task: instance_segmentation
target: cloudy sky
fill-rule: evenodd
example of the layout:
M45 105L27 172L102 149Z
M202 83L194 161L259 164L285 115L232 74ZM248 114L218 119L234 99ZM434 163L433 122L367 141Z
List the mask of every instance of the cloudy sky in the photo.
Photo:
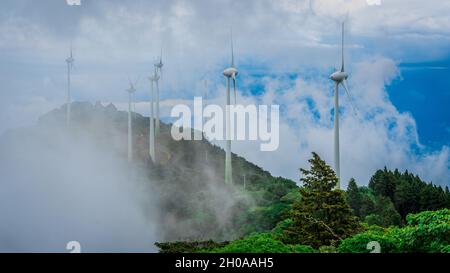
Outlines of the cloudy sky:
M280 145L278 151L270 153L259 152L259 143L234 142L232 150L276 174L298 180L298 167L305 167L311 151L316 151L331 164L333 156L333 102L332 84L327 76L339 65L340 22L346 21L346 63L350 73L349 84L359 115L353 114L347 97L342 94L341 157L343 185L352 176L365 185L375 170L384 167L412 170L426 180L445 185L450 185L450 82L450 2L439 0L388 0L384 1L348 0L252 0L243 1L221 0L162 1L124 0L81 0L82 6L68 6L65 0L3 0L0 12L0 133L10 129L34 124L38 116L65 103L66 73L65 59L72 43L76 60L73 78L73 96L76 101L112 102L124 110L126 103L127 77L138 79L137 108L142 114L148 114L149 84L146 78L153 69L153 62L162 47L165 62L162 90L163 114L168 114L172 105L177 101L188 100L204 92L203 81L208 80L210 99L223 104L225 82L221 72L229 63L230 52L229 47L230 28L233 28L236 61L239 71L239 102L246 103L280 104L281 108Z

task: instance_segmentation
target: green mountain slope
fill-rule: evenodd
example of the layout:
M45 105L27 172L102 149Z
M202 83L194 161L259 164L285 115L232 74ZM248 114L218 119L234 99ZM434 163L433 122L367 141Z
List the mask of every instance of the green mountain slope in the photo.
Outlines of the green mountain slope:
M206 140L198 141L174 141L170 134L171 125L161 123L161 131L157 139L156 156L159 162L154 164L149 160L148 145L149 118L136 113L133 117L134 166L142 176L138 176L138 180L147 185L148 189L157 193L159 201L160 222L163 232L161 240L227 240L237 238L255 231L270 230L285 217L283 213L288 211L293 200L287 195L298 187L294 182L280 177L274 177L268 172L241 157L233 154L233 185L224 185L224 165L225 153L220 147L213 145ZM127 150L127 112L119 111L111 104L105 107L98 103L94 105L85 102L72 104L72 124L69 129L65 129L65 107L56 109L40 118L38 127L43 128L48 127L68 130L74 134L87 133L101 145L106 145L112 149L122 158L126 158ZM243 178L245 174L246 186L244 191Z

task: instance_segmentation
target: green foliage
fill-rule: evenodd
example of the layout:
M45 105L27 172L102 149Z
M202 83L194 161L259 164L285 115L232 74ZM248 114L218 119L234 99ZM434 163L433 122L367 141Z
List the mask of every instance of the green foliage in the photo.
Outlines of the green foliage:
M296 244L298 245L292 245L291 248L291 252L294 253L315 253L319 252L310 246L302 245Z
M291 248L288 246L277 240L273 239L273 235L269 233L258 233L249 236L243 239L234 241L224 247L212 249L210 252L217 253L287 253L291 252Z
M416 214L411 214L407 216L408 227L401 229L396 229L394 233L397 237L401 238L401 247L407 252L442 252L447 251L450 244L450 209L444 209L437 211L427 211Z
M292 204L300 200L301 196L300 191L297 189L299 188L295 188L293 189L280 199L281 201L286 203L288 204Z
M280 241L275 239L273 234L269 233L256 233L251 235L240 240L237 240L230 243L223 247L217 248L207 251L211 253L313 253L318 252L310 246L300 245L289 245L285 244Z
M450 194L447 187L446 191L442 187L431 184L427 184L418 177L406 171L401 174L397 169L393 172L386 169L382 170L378 170L372 177L369 183L369 188L373 191L374 195L388 197L394 204L395 208L404 220L407 214L430 210L436 210L444 208L450 208Z
M440 249L441 253L450 253L450 245L445 245L447 246L444 246Z
M347 200L353 211L354 215L359 217L362 220L370 225L377 225L385 227L393 225L399 225L401 222L401 217L395 208L390 198L382 195L374 195L371 189L366 187L358 187L354 179L351 179L347 189Z
M407 217L407 226L402 228L394 227L387 229L382 229L378 228L367 231L346 239L342 241L339 247L339 252L361 253L368 252L367 245L370 241L377 241L381 246L381 252L386 253L405 252L410 253L425 252L429 253L438 252L448 253L450 249L450 210L445 209L437 211L428 211L415 214L409 214Z
M272 233L276 239L282 239L284 235L284 230L285 230L292 226L293 222L294 221L290 218L288 218L284 220L279 222L272 231Z
M358 234L350 238L343 240L339 246L338 251L341 253L370 253L372 249L366 249L369 242L375 241L379 243L381 247L381 252L392 253L400 252L399 241L394 237L390 236L384 232L370 231Z
M348 184L347 191L347 201L356 216L361 217L362 199L362 195L358 187L354 178L351 178Z
M396 188L396 182L393 175L385 168L383 169L385 170L378 170L375 174L370 180L369 184L369 188L371 188L376 195L380 195L389 197L392 200L394 200L394 195Z
M305 244L317 248L323 245L332 245L334 242L353 234L357 231L358 225L356 218L352 215L351 210L345 199L344 191L335 190L337 179L333 170L315 153L313 153L313 158L309 160L311 166L310 170L300 169L304 176L301 180L304 186L300 188L301 198L298 202L294 203L291 214L293 221L292 225L284 231L283 242L291 244Z
M389 198L381 196L375 197L373 213L365 217L364 221L370 225L376 225L384 227L395 225L400 225L401 221L401 217L399 213L395 209L393 204Z
M246 222L250 222L253 224L247 227L246 233L268 231L274 228L276 224L285 218L287 214L291 207L290 205L282 202L278 202L269 206L261 207L255 207L251 209L247 214L246 218L247 218Z
M200 251L207 251L212 249L226 246L229 242L222 242L218 243L211 240L207 241L201 241L179 242L168 242L164 243L156 242L155 245L160 249L159 252L162 253L192 253Z
M337 251L336 247L332 246L322 246L319 248L319 252L322 253L338 253L338 249Z

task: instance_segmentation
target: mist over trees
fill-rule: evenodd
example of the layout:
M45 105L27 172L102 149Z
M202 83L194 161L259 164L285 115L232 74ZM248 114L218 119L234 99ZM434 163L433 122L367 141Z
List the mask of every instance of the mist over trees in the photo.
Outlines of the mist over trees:
M152 164L148 154L149 119L136 113L133 118L133 162L127 162L127 112L118 111L113 104L73 103L71 128L65 128L65 106L41 117L38 126L8 132L0 137L0 168L4 177L1 182L4 190L0 192L0 211L4 218L0 225L0 250L61 252L69 240L80 240L84 251L155 251L153 244L162 252L266 252L293 253L367 252L367 242L378 240L384 252L449 252L449 222L450 195L448 187L444 188L422 181L419 177L408 172L378 170L369 181L368 186L358 186L359 181L351 180L346 191L335 189L337 179L332 168L314 152L310 160L311 168L300 170L300 185L288 179L273 176L268 172L233 153L233 185L225 185L223 177L225 155L223 149L206 141L174 141L170 135L170 124L161 123L161 132L157 139L157 164Z

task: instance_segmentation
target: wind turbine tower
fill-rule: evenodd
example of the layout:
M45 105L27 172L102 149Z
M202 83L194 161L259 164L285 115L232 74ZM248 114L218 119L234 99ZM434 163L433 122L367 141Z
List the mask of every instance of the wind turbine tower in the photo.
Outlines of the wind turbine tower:
M340 189L340 155L339 132L339 85L342 85L348 96L351 101L351 97L347 85L347 79L349 76L349 74L345 72L344 51L344 23L342 23L342 36L341 53L342 61L341 69L337 71L330 75L330 79L334 82L334 157L335 171L338 179L337 188ZM356 111L354 107L352 108Z
M161 54L158 61L155 63L156 73L159 71L159 75L160 75L156 81L156 135L159 135L160 127L160 100L159 83L159 79L162 79L162 69L164 65L162 61L162 48L161 50Z
M73 68L73 64L75 60L73 57L73 55L72 46L70 49L70 56L66 59L67 67L68 86L67 87L67 98L66 117L66 125L69 126L70 126L71 114L71 72Z
M126 90L128 93L129 100L128 111L128 161L131 162L133 158L133 151L132 132L132 106L134 95L136 91L136 90L133 83L129 80L130 87Z
M204 86L205 88L203 97L204 105L203 107L205 108L208 104L207 99L208 101L208 82L205 78L204 82ZM205 161L208 162L208 151L209 150L205 149ZM203 129L203 136L206 140L207 138L206 133ZM203 124L205 124L207 120L206 117L203 120Z
M227 80L227 91L226 114L226 147L225 170L225 184L232 184L232 173L231 150L231 127L230 106L231 102L230 95L230 85L232 79L233 83L235 100L236 103L236 76L238 75L238 71L235 65L234 61L234 57L233 38L231 32L231 66L225 69L223 73Z
M153 162L156 162L155 151L155 111L154 106L155 102L154 89L154 83L156 83L156 86L159 79L156 68L155 69L154 74L149 77L150 83L151 81L151 89L150 114L150 118L149 139L149 151L150 157Z

